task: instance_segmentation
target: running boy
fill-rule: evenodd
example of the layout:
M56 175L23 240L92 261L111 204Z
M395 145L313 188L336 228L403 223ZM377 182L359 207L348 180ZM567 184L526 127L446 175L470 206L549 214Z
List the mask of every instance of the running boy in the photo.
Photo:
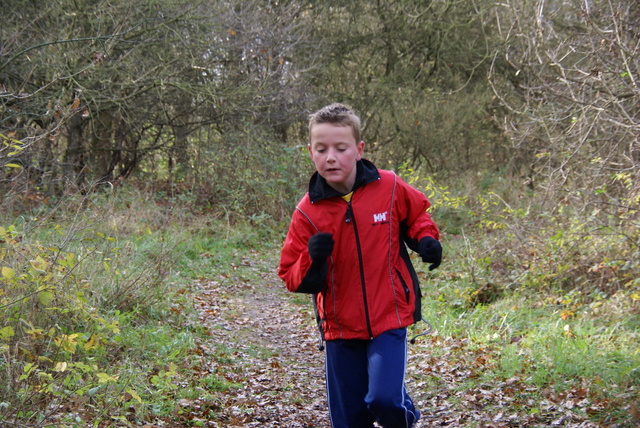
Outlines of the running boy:
M419 418L420 414L407 393L404 380L407 357L407 326L421 319L420 303L421 291L404 242L434 269L440 265L442 252L438 229L427 212L429 203L424 195L404 182L392 172L378 169L370 162L362 158L365 143L360 138L360 121L353 111L341 104L331 104L310 115L308 149L317 171L311 178L308 191L296 207L282 251L279 272L289 291L314 294L318 317L326 344L326 382L332 428L372 428L375 420L385 428L410 428Z

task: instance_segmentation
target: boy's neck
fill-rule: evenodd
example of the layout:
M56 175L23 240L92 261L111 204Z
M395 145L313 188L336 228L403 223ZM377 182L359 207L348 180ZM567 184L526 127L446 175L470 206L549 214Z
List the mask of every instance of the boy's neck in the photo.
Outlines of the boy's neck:
M355 183L355 176L353 180L353 181L349 183L346 183L345 186L337 186L327 182L328 185L338 192L342 194L347 194L351 192Z

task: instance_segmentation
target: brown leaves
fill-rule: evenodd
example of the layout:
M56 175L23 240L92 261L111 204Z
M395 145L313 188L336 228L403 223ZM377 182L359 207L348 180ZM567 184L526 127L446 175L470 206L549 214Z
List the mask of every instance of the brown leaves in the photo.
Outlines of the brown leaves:
M215 420L209 420L207 427L329 427L324 392L323 354L317 350L314 320L309 307L296 305L291 302L293 295L286 292L275 272L275 262L266 263L256 257L252 260L244 258L238 263L230 263L231 274L220 275L217 280L203 281L199 284L202 290L195 303L200 313L200 318L210 331L211 342L203 345L207 354L214 355L220 347L228 349L230 354L215 368L216 372L240 387L220 395L221 409Z
M635 422L639 425L640 425L640 410L639 405L640 407L640 402L635 402L637 403L631 403L630 406L629 412Z
M102 66L106 57L106 56L104 53L100 52L95 52L92 57L92 63L96 65L97 66Z
M601 412L605 409L591 401L589 387L583 386L563 394L549 388L542 391L529 380L516 376L506 379L500 379L496 365L499 358L500 348L472 342L466 339L447 338L434 334L431 338L410 349L410 359L408 371L408 388L422 412L422 427L475 427L500 428L525 426L546 427L552 426L594 428L599 425L589 422L587 415Z
M210 340L202 345L203 353L210 356L212 371L238 387L219 392L219 408L203 427L306 427L325 428L330 426L324 388L324 354L317 350L317 334L311 303L301 302L300 296L286 292L275 272L276 261L261 260L256 253L250 260L243 258L227 267L228 273L221 274L214 280L204 280L199 283L201 291L194 303L210 333ZM507 378L501 377L500 364L502 346L519 346L520 338L512 338L509 344L479 343L469 338L443 337L435 333L419 340L416 345L410 345L407 379L407 387L422 414L422 418L416 428L437 427L468 427L501 428L526 426L535 427L594 428L599 426L589 421L590 416L606 413L610 409L606 403L599 403L587 384L557 392L552 386L541 390L533 381L517 372ZM527 367L535 362L522 358L521 367Z

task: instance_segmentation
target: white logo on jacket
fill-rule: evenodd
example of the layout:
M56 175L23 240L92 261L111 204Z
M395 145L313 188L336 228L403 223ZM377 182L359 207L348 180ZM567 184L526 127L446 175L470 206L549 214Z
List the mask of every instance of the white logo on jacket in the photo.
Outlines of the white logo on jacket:
M384 211L386 212L375 214L373 214L373 219L374 223L386 222L387 220L387 216L388 212Z

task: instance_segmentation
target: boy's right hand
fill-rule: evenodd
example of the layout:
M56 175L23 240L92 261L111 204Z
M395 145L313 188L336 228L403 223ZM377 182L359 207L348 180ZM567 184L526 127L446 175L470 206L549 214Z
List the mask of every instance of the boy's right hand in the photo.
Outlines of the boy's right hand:
M327 257L331 256L334 246L333 234L321 232L314 235L309 239L308 246L308 250L311 260L316 263L325 261Z

